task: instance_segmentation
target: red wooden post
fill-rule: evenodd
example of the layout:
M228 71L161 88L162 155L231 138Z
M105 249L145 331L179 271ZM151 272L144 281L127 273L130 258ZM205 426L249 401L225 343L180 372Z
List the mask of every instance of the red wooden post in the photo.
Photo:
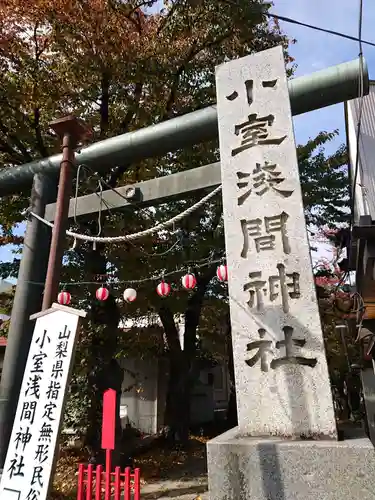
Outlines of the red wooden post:
M115 434L116 412L116 391L112 389L109 389L104 392L103 399L103 408L102 431L102 449L107 450L115 450Z
M86 496L86 500L92 500L92 491L93 471L93 466L91 463L87 468L87 481Z
M102 431L102 448L106 450L106 462L105 485L105 500L110 500L111 496L111 473L112 469L111 462L111 451L115 449L115 434L116 412L116 391L112 389L108 389L104 392L103 399L103 408Z
M111 450L107 448L106 453L106 461L105 482L105 500L110 500L111 498Z
M125 470L124 492L124 500L131 500L131 471L130 467L127 467Z
M101 500L101 496L102 480L102 475L103 469L102 465L98 465L96 469L96 483L95 500Z
M77 496L77 500L84 500L84 479L85 469L84 464L79 464L78 479Z
M120 467L116 467L115 470L115 476L114 495L114 500L120 500L121 492L121 472Z
M140 500L140 469L138 468L137 467L134 471L134 500Z

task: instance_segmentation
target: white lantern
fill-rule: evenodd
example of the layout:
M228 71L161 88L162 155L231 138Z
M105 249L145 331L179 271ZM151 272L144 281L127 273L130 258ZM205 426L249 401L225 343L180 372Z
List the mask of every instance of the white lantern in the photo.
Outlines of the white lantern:
M128 303L131 303L135 301L137 297L137 293L135 289L131 288L128 288L124 291L123 296L124 300Z

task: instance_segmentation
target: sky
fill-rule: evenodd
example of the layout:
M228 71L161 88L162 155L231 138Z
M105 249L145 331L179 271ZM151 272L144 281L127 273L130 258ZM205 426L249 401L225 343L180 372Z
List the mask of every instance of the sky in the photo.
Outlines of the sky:
M282 29L291 38L295 38L298 42L290 47L290 51L297 65L295 76L301 76L338 64L352 60L358 57L359 47L357 42L294 25L286 22L281 22ZM338 31L358 38L359 0L274 0L274 6L271 10L273 13L323 28ZM313 137L321 130L331 131L337 128L340 130L340 137L332 147L345 141L344 104L339 104L294 117L295 134L297 143L304 143L309 137ZM362 38L375 43L375 35L373 29L375 22L375 4L373 0L363 0L363 13ZM370 79L375 77L375 47L363 45L363 52L368 64Z
M359 53L359 47L357 42L287 23L280 22L284 32L291 38L295 38L298 42L290 47L290 52L297 64L296 77L306 75L319 70L357 58ZM274 0L274 5L271 10L274 14L288 17L302 22L337 31L353 36L358 36L359 0ZM345 142L344 104L339 104L330 107L304 114L294 118L295 135L297 144L304 143L311 137L315 137L321 130L332 131L339 128L340 136L327 148L327 153L334 149L340 144ZM363 16L362 39L375 42L375 34L373 30L375 23L375 5L374 0L363 0ZM375 47L363 45L363 52L368 64L370 78L375 78ZM13 260L11 247L0 248L0 261ZM328 247L321 245L319 251L319 256L328 256ZM17 230L21 235L24 230L24 224Z
M289 37L298 41L290 47L290 53L295 59L297 66L295 76L303 76L328 67L355 59L359 53L359 43L354 41L284 22L280 22L283 30ZM348 35L358 37L359 13L360 0L274 0L274 5L270 12L297 20L304 23L344 33ZM294 117L294 127L297 144L304 143L311 137L315 137L320 130L328 131L339 130L339 136L326 148L327 152L333 151L341 144L346 142L344 114L344 104L339 104ZM375 22L375 0L363 0L362 39L375 43L375 35L373 29ZM368 65L369 77L375 79L375 47L363 45L363 53ZM331 246L324 244L319 244L317 253L313 253L312 257L314 262L322 258L332 260Z

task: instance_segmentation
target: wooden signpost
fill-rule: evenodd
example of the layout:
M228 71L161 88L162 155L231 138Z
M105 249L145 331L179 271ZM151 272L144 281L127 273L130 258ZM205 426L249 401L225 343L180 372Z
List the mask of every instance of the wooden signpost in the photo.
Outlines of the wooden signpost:
M53 477L57 453L58 439L65 403L65 398L72 366L80 317L86 317L86 312L53 303L52 308L32 316L36 321L25 371L9 446L0 483L0 500L46 500Z

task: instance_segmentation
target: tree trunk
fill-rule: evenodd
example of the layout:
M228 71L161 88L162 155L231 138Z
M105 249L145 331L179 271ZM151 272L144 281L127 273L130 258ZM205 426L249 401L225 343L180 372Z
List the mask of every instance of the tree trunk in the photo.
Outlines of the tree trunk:
M169 378L165 412L165 424L167 441L172 445L179 445L186 446L189 436L190 412L190 363L183 351L172 353L174 352L170 351L169 362Z
M212 266L206 273L198 278L195 292L190 296L185 313L184 344L181 350L179 335L171 310L165 305L159 308L159 315L162 322L168 343L169 361L169 379L165 412L166 437L172 445L180 445L184 446L188 443L190 420L190 406L191 388L194 381L193 371L197 347L197 330L204 298L208 285L216 272L216 266Z

